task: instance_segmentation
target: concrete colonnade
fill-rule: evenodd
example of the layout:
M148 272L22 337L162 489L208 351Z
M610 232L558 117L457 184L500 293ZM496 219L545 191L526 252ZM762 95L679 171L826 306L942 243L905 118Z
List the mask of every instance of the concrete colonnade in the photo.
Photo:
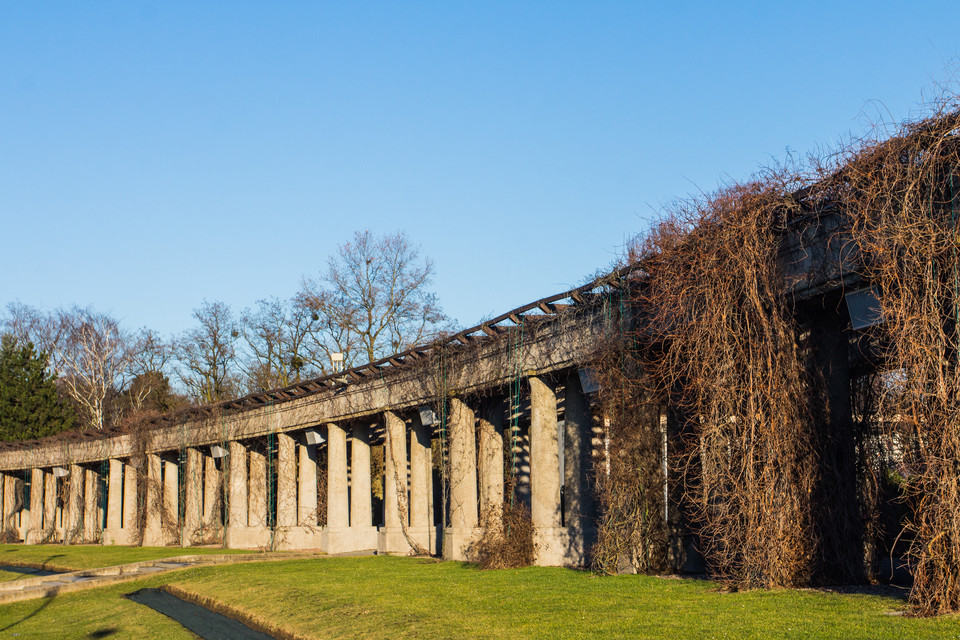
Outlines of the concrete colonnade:
M330 423L243 440L146 453L138 458L104 460L105 478L94 465L71 464L64 479L59 467L30 468L29 504L18 504L18 471L0 475L0 513L5 531L18 527L28 543L57 540L119 544L170 545L220 544L240 548L320 548L331 554L375 549L382 553L407 553L412 549L465 560L485 520L499 518L504 504L505 457L517 441L508 431L506 398L495 396L476 400L453 397L448 400L447 441L447 503L434 510L433 425L415 409L382 412L384 458L382 526L375 526L371 477L371 448L375 418L357 419L348 424ZM575 369L564 376L529 375L529 451L529 493L520 492L520 499L529 499L539 565L583 564L593 530L590 482L592 417ZM446 528L441 531L437 518L446 513ZM512 403L511 410L527 415Z

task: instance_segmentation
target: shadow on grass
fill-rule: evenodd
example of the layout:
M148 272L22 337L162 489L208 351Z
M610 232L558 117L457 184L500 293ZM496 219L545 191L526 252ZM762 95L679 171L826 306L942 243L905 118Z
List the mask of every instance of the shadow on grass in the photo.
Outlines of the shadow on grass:
M66 554L56 554L48 557L41 562L41 568L47 569L47 564L51 561L57 558L61 558L66 556Z
M46 596L43 600L39 607L24 617L0 629L0 633L4 632L29 619L37 615L41 612L54 600L56 596Z
M864 595L885 597L905 603L909 601L909 587L891 584L880 584L878 585L848 585L824 587L817 590L824 592L846 595Z
M115 634L119 631L116 627L111 627L94 631L88 634L86 637L96 639L101 638L105 638Z

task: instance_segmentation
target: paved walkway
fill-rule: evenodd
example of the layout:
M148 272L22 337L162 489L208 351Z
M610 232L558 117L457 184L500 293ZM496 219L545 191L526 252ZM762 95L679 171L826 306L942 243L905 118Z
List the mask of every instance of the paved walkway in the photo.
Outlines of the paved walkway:
M0 583L0 604L51 596L84 589L95 588L139 579L163 573L204 565L259 561L272 561L292 559L330 557L318 552L270 552L264 553L209 555L190 555L61 573L42 572L50 575L40 575L39 571L34 576ZM22 567L14 570L28 570Z

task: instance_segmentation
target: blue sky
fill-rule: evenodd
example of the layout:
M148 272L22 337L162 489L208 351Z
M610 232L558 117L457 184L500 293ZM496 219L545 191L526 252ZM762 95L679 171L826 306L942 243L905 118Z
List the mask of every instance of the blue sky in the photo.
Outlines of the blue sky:
M907 119L936 83L958 79L960 7L953 3L885 3L399 2L8 2L0 3L0 305L14 300L49 307L76 303L112 313L130 328L148 326L168 335L191 326L191 312L203 299L222 300L238 310L266 296L290 296L354 230L404 231L436 262L435 288L447 312L463 325L575 285L615 260L626 240L645 229L662 204L750 174L791 151L801 155L866 131L872 121Z

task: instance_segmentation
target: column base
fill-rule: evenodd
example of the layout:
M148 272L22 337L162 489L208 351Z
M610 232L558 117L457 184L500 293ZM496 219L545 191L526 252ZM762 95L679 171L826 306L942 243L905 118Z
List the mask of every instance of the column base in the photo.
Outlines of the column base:
M443 558L448 560L469 561L470 557L469 551L477 537L479 528L454 528L452 527L445 530L442 546Z
M144 532L142 543L142 546L153 547L166 546L166 541L162 531L158 529L149 529Z
M124 528L105 528L103 531L103 544L108 545L116 545L129 546L134 544L136 540L137 531Z
M277 527L274 533L273 540L273 548L280 550L311 549L322 549L322 535L323 531L319 527L299 526L292 526L290 527Z
M31 530L27 530L24 537L25 544L29 545L40 544L44 542L45 532L41 531Z
M407 555L411 553L413 549L405 536L401 527L383 527L379 529L377 550L378 554L393 555ZM407 532L410 533L410 528Z
M271 545L271 530L265 527L235 526L227 526L225 530L225 545L227 548L240 549L250 549L269 548Z
M61 542L62 540L59 530L28 530L28 531L25 537L26 544L56 544Z
M437 537L438 527L430 526L432 527L412 527L408 528L408 533L412 539L431 555L435 555L438 553L439 545Z
M581 531L565 527L536 527L534 531L535 559L534 563L538 566L584 566L587 560L583 535Z
M335 554L374 550L378 549L378 532L376 527L364 527L326 528L321 532L321 549L328 554Z

